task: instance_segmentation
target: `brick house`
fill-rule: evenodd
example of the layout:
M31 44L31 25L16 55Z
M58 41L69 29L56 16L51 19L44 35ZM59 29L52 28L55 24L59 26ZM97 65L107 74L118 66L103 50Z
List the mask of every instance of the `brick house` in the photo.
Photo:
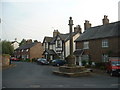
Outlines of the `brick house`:
M41 42L32 42L32 40L28 40L26 44L19 47L15 50L14 55L15 57L25 59L30 58L28 59L38 58L42 58L43 57L42 52L43 54L43 47Z
M48 60L59 59L57 58L64 59L70 54L69 47L69 36L70 34L69 33L63 34L59 33L59 31L58 30L54 30L53 35L53 37L45 37L43 41L44 51L44 53L42 54L44 54L46 59ZM75 40L79 37L81 33L81 29L79 25L74 28L74 32L72 34L74 46L73 45L74 49L75 51L75 45L74 40Z
M119 44L120 40L120 21L115 22L111 23L109 23L109 20L105 14L103 21L103 25L92 27L91 28L91 23L90 25L89 21L85 21L84 25L85 30L81 36L75 40L76 46L76 51L74 53L76 57L76 62L78 62L80 66L81 65L81 61L84 60L88 61L89 60L93 61L94 62L107 62L109 57L120 57L120 48L117 46L120 46Z

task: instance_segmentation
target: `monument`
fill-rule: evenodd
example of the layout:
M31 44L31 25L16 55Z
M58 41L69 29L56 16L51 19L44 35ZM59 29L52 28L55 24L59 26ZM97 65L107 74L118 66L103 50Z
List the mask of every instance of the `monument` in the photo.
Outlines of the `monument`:
M73 54L73 44L72 31L72 26L74 25L73 22L72 17L70 17L69 24L68 23L69 27L69 31L70 35L69 37L70 41L70 55L66 58L68 59L67 62L68 60L68 65L64 66L60 66L59 69L59 71L53 71L54 74L68 76L72 77L79 76L89 75L90 71L89 71L83 66L79 66L75 65L75 56Z

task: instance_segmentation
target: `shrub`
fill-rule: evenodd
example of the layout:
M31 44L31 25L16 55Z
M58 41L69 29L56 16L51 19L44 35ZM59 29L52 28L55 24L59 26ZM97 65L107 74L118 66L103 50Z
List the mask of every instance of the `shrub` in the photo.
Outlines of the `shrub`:
M105 63L103 62L96 62L95 64L95 68L102 69L102 70L105 69Z
M82 63L83 66L85 66L87 62L85 61L87 60L83 60Z

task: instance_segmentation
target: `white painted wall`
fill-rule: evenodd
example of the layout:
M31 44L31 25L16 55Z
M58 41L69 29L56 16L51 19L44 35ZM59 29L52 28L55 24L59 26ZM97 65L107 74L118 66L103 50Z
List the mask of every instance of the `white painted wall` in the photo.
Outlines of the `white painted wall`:
M48 49L53 49L53 45L49 45L50 48Z
M14 47L14 50L18 48L19 47L19 43L15 42L11 45Z
M66 56L64 57L67 57L70 53L70 49L69 45L70 41L69 39L66 43L65 41L65 49L66 53L65 51ZM74 52L76 47L74 46L76 46L74 41L80 36L80 33L77 33L73 38L73 52Z

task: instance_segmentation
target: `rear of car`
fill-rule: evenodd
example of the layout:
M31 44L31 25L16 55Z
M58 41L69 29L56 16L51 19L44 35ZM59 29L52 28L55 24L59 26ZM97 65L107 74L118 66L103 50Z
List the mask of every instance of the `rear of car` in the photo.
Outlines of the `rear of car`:
M38 60L37 58L37 64L46 65L48 65L50 63L46 60L48 59L43 58L39 58Z
M52 59L51 64L54 66L61 66L65 64L67 62L65 60L57 59L53 60Z
M108 63L107 64L107 72L112 76L116 76L114 75L120 76L120 58L110 58Z
M10 60L13 61L19 61L21 60L15 57L10 57Z

